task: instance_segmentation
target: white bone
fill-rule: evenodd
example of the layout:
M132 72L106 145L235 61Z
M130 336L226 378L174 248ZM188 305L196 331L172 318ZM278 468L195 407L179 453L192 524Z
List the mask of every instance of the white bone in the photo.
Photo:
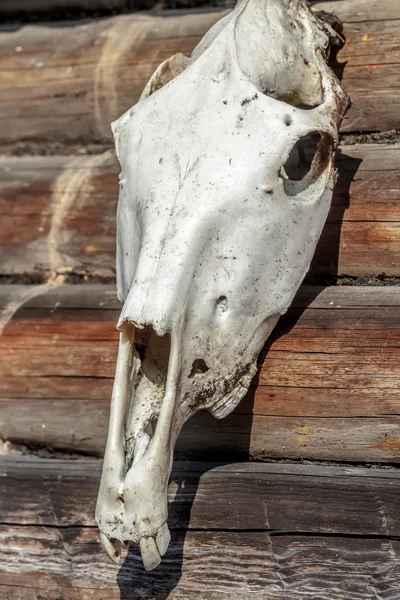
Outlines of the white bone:
M160 65L142 94L141 101L113 124L117 153L121 166L117 252L118 295L124 303L118 325L121 333L104 465L96 513L104 547L113 561L119 557L121 544L139 543L145 569L157 567L171 540L167 524L167 488L175 442L186 419L204 408L220 419L232 411L244 395L256 370L257 356L281 314L285 313L308 269L330 206L335 176L333 161L339 126L350 100L325 62L331 32L311 14L305 0L241 0L234 10L209 31L189 59L178 54ZM295 142L315 130L322 137L309 173L300 181L291 181L283 168Z

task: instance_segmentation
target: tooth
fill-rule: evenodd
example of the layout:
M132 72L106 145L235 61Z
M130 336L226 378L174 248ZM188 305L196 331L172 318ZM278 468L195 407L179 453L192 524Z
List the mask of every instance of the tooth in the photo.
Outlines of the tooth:
M168 548L171 538L170 532L167 523L164 523L159 529L157 533L155 541L159 552L162 557L165 554Z
M104 533L100 532L100 537L102 545L109 557L112 561L118 564L121 553L121 543L117 540L111 541Z
M161 558L156 545L154 538L150 537L142 537L139 543L143 564L146 571L154 570L161 562Z

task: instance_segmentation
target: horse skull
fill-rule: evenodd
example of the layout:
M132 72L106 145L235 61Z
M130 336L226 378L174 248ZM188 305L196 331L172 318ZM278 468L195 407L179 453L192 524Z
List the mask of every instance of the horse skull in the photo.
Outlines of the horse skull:
M167 523L167 485L172 463L174 444L185 421L198 410L207 410L220 419L232 411L245 393L256 370L257 356L280 316L286 311L307 271L329 209L335 177L333 159L340 124L350 100L325 62L332 31L311 14L305 0L241 0L233 11L209 31L189 59L179 54L161 64L147 85L139 103L113 124L117 153L121 165L117 254L118 295L124 303L119 321L120 341L111 409L110 425L96 513L103 543L111 558L118 560L122 543L139 542L145 569L157 567L170 539ZM290 181L282 169L296 141L312 132L320 133L320 142L308 174L301 181Z

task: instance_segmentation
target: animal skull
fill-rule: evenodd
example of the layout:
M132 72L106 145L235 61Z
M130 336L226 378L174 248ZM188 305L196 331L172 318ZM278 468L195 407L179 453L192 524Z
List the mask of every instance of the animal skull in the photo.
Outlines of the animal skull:
M350 100L325 62L333 31L310 13L306 0L241 0L233 11L214 26L198 45L190 59L178 54L162 64L149 81L139 102L112 125L121 168L118 213L117 269L119 298L124 302L119 322L120 339L106 451L96 513L103 545L111 558L118 561L122 544L139 543L145 569L154 569L167 549L170 538L167 522L167 488L175 442L186 419L202 409L221 419L231 412L243 397L255 373L258 354L281 314L285 313L307 271L329 209L335 177L333 162L340 123ZM300 181L289 180L282 169L296 141L312 132L320 133L320 142L308 174Z

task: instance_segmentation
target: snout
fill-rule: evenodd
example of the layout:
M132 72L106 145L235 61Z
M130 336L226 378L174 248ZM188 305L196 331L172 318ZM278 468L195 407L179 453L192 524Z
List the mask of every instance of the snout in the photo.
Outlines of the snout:
M113 393L109 434L96 514L103 545L112 560L118 561L122 545L134 542L139 544L144 565L147 570L155 568L167 550L170 538L167 522L167 488L172 462L175 429L182 427L178 419L174 419L181 365L181 337L179 331L159 338L151 326L141 332L127 321L121 325L121 338Z

